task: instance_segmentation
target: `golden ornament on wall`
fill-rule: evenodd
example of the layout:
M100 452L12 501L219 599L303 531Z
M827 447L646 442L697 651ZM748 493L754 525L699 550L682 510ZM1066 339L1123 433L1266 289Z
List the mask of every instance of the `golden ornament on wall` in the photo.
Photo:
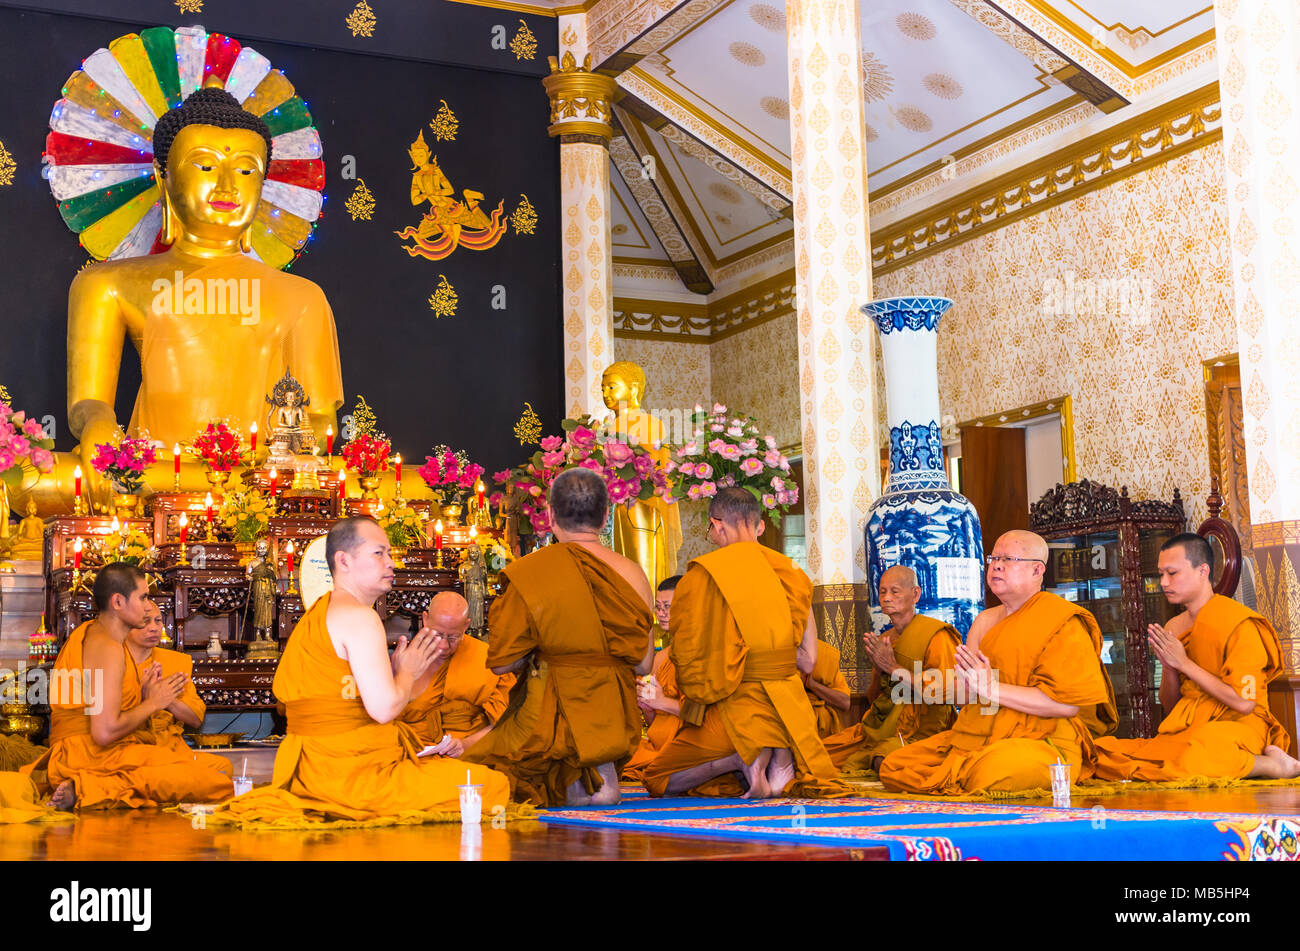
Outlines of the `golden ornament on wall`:
M459 126L459 121L445 100L440 100L441 106L434 118L429 124L429 128L432 130L437 141L455 141Z
M520 19L520 28L513 37L509 45L517 60L531 60L535 58L537 47L536 39L524 20Z
M203 0L175 0L175 5L180 12L185 14L202 13Z
M429 300L430 306L437 318L454 316L456 312L458 303L458 297L453 287L444 275L439 274L440 280Z
M363 179L358 179L356 188L351 196L345 201L345 208L354 221L360 219L370 220L375 209L375 201L373 195L365 184Z
M361 0L345 19L345 24L351 30L353 37L372 37L374 29L377 23L377 18L366 0Z
M6 386L0 383L0 401L7 403L11 403L12 399Z
M542 436L542 424L540 418L532 408L530 403L526 402L524 412L514 427L513 432L521 445L537 444Z
M561 35L561 39L566 47L571 47L577 43L578 35L571 24Z
M500 201L490 217L481 206L485 194L472 189L463 189L461 200L455 199L455 189L426 143L421 132L407 151L412 162L411 201L416 208L426 201L430 207L418 224L394 233L400 238L413 240L413 244L402 248L411 256L436 261L446 258L459 246L478 251L493 248L508 229L508 221L503 221L504 199ZM447 113L455 121L448 108Z
M16 169L16 163L12 156L8 151L2 142L0 142L0 185L12 185Z
M374 434L377 418L363 395L358 394L357 402L352 414L352 439L362 435Z
M524 234L533 235L538 221L538 216L535 209L525 194L521 194L521 201L511 214L510 219L516 234Z

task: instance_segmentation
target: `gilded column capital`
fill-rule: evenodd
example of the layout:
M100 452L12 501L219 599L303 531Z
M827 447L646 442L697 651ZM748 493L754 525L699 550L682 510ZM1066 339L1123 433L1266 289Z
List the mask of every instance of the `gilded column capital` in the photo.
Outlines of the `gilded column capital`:
M566 51L561 60L549 56L551 74L542 80L551 102L549 134L570 142L569 136L581 136L576 141L596 142L607 146L612 137L611 105L618 84L612 77L590 71L591 55L587 55L580 66L570 51Z

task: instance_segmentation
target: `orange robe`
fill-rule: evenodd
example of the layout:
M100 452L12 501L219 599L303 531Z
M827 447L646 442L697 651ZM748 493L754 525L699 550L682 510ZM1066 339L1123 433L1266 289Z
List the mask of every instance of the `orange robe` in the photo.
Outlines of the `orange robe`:
M93 620L83 623L70 634L54 665L51 696L50 750L37 762L22 770L38 780L38 785L56 788L62 781L72 779L79 809L155 806L188 801L217 802L233 794L232 767L226 758L160 742L147 723L133 733L107 746L99 746L92 737L84 692L83 637ZM142 701L140 672L123 644L124 674L122 683L122 710L134 709ZM47 774L45 783L39 783L40 772ZM65 686L79 680L78 688Z
M1281 672L1281 650L1277 635L1265 617L1226 597L1215 594L1198 613L1193 625L1179 637L1192 661L1246 696L1255 696L1256 706L1250 713L1239 713L1207 694L1191 678L1181 677L1179 700L1161 723L1156 737L1145 739L1117 739L1109 736L1097 741L1095 773L1099 778L1164 782L1195 776L1245 778L1253 770L1254 760L1268 745L1289 746L1289 736L1269 711L1267 683ZM1165 669L1164 676L1179 676L1176 671Z
M507 705L509 692L516 679L513 674L495 675L486 665L488 647L483 641L467 636L462 639L456 652L435 674L423 693L408 704L398 719L411 727L422 746L437 745L446 734L460 740L497 722Z
M755 542L738 542L693 560L676 590L671 618L672 654L683 699L682 718L687 724L646 769L643 782L652 796L664 796L670 777L681 771L736 754L749 764L766 748L788 748L795 756L796 778L787 791L793 795L830 797L851 794L851 788L835 779L836 772L817 734L816 719L796 665L797 646L801 643L811 607L812 581L788 558Z
M637 591L604 561L574 542L549 545L513 563L502 572L506 587L491 606L488 667L506 667L532 654L511 696L511 704L490 733L465 754L465 760L488 764L509 774L515 798L546 806L565 804L569 785L580 780L590 792L601 787L594 768L610 762L620 769L638 746L642 720L636 703L635 670L648 651L654 616Z
M145 669L154 662L161 664L163 678L180 672L186 676L186 685L183 693L178 699L195 713L202 722L206 714L206 705L199 696L192 679L193 660L189 655L179 651L155 647L144 661L136 664L137 676L142 676ZM168 747L178 752L190 753L190 749L183 738L186 727L170 712L163 710L152 715L148 724L155 737L156 744L161 747ZM128 658L133 662L128 650Z
M985 632L977 648L987 656L1001 683L1035 687L1057 702L1079 707L1076 717L1041 717L982 702L967 703L956 718L953 728L897 750L886 757L878 770L883 784L890 790L944 795L1051 788L1049 765L1061 761L1070 763L1072 777L1077 779L1082 761L1092 753L1091 737L1114 729L1117 722L1112 688L1100 661L1101 633L1090 612L1055 595L1041 591Z
M924 682L916 677L916 670L942 670L951 681L956 648L961 642L960 635L952 626L931 617L916 614L902 632L894 632L892 646L898 662L912 675L915 685L907 702L895 702L895 691L902 685L893 681L886 672L875 671L878 691L872 704L860 722L824 740L829 755L837 767L847 770L870 770L875 757L886 756L908 743L924 739L951 728L956 716L956 707L951 703L925 703Z
M327 820L428 822L459 820L459 789L470 772L470 782L482 785L482 811L485 819L508 806L507 778L485 767L469 767L461 760L434 756L416 757L420 748L410 727L397 719L381 725L370 717L356 688L350 664L339 657L330 639L326 619L331 594L325 594L299 621L286 645L273 682L273 692L286 707L287 735L277 750L271 786L257 788L223 805L217 821L289 827Z
M683 725L680 717L661 711L656 711L652 721L632 758L623 769L622 778L630 782L642 782L646 768L664 747L675 738ZM656 656L653 669L653 674L662 695L669 699L680 701L681 695L677 680L676 670L668 650L660 650Z
M814 680L848 697L849 689L840 667L840 651L824 641L818 640L817 645L817 657L809 677ZM824 738L836 733L840 729L839 711L805 685L805 689L816 719L818 737Z

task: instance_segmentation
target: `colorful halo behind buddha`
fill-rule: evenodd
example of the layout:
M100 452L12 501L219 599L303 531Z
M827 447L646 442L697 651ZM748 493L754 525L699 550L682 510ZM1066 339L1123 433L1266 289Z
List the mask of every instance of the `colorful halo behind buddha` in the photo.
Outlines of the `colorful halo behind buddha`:
M288 79L261 54L220 33L208 34L202 27L168 28L159 26L123 36L87 57L66 83L51 113L44 155L45 173L61 215L89 254L97 260L113 260L161 252L162 213L159 189L153 174L152 134L157 118L214 78L249 112L265 120L272 134L272 151L252 238L252 256L278 269L291 265L310 239L322 209L324 181L321 143L309 110Z

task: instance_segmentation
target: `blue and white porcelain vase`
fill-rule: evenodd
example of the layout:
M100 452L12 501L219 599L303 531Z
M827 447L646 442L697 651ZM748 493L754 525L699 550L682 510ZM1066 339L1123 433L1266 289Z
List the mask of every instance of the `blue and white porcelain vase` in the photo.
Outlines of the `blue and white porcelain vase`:
M917 611L952 624L964 638L984 602L982 537L977 513L970 502L951 488L944 465L937 374L937 331L939 320L954 302L944 297L921 296L888 298L868 303L860 309L880 329L886 383L887 419L890 434L889 473L883 494L870 508L865 528L871 608L876 631L889 623L879 608L878 584L885 569L900 564L914 569L922 594Z

